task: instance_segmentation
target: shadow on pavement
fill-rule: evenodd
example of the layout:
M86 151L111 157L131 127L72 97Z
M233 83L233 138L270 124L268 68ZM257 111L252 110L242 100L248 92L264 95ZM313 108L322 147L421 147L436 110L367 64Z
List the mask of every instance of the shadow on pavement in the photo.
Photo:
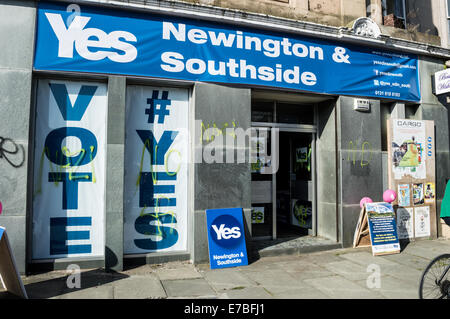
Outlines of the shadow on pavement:
M86 289L109 284L122 279L128 278L130 276L115 272L106 272L102 269L94 269L96 270L85 271L80 273L80 288L68 288L68 280L69 276L72 276L69 281L69 283L75 282L73 279L73 275L68 274L57 278L49 278L49 274L43 274L25 278L23 280L25 289L29 299L44 299L56 297L65 294L77 291L81 291ZM0 299L17 299L19 298L7 291L0 291Z

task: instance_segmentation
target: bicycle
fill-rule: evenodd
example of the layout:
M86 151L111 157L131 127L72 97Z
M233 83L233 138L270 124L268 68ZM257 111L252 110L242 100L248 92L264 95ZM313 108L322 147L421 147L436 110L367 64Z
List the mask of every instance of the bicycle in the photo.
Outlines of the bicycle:
M419 289L419 299L450 299L450 254L443 254L434 258L428 265L423 272L421 277Z

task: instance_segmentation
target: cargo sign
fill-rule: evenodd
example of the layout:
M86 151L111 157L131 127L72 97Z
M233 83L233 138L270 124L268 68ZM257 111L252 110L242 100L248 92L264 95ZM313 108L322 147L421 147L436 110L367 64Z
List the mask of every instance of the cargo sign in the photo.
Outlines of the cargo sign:
M418 59L416 55L358 46L302 36L178 17L157 15L87 6L82 6L79 14L75 16L61 3L39 2L35 59L34 68L38 70L48 70L118 74L220 83L229 83L294 89L311 92L342 95L353 95L411 101L420 101L420 94L418 76Z
M207 226L208 239L210 262L211 269L248 265L243 219L243 212L242 208L225 208L223 209L212 209L206 210Z

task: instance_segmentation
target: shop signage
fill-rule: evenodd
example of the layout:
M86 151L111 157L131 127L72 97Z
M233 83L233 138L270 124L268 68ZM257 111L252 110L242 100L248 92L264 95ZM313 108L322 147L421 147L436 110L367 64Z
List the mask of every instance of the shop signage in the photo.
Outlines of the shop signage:
M34 161L33 224L33 236L32 253L33 259L42 259L87 256L104 256L105 173L106 129L107 88L105 83L45 80L39 80L37 90L36 123Z
M417 55L347 44L291 34L287 34L184 18L108 9L101 7L81 6L80 14L68 21L71 14L63 3L39 2L35 59L34 68L38 70L48 70L118 74L221 83L241 84L294 89L319 93L362 96L410 101L420 101Z
M373 255L379 255L395 253L399 253L400 249L399 240L397 232L397 227L395 215L392 205L388 203L381 202L379 203L366 203L365 207L367 215Z
M188 134L188 102L189 94L187 89L141 86L128 86L126 97L125 171L124 184L124 254L132 254L162 251L187 251L187 192Z
M444 94L450 92L450 69L446 69L435 73L434 78L434 84L435 94L438 95Z
M226 208L222 209L210 209L206 210L208 242L211 269L248 265L245 235L243 219L243 212L242 208Z

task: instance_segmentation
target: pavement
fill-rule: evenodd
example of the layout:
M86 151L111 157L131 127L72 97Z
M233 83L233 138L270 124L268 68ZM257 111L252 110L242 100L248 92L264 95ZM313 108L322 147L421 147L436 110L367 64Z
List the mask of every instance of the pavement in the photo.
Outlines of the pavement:
M371 248L357 248L335 249L311 253L296 253L287 255L262 257L246 266L211 270L208 264L193 265L189 262L173 262L162 264L141 266L116 273L107 273L100 269L82 270L80 278L80 288L69 288L67 283L77 284L75 278L62 270L22 277L29 298L38 299L205 299L414 299L418 298L418 289L421 273L429 262L437 255L450 252L450 240L439 239L415 241L406 245L400 254L380 256L372 256ZM10 294L0 289L0 299L11 298Z

